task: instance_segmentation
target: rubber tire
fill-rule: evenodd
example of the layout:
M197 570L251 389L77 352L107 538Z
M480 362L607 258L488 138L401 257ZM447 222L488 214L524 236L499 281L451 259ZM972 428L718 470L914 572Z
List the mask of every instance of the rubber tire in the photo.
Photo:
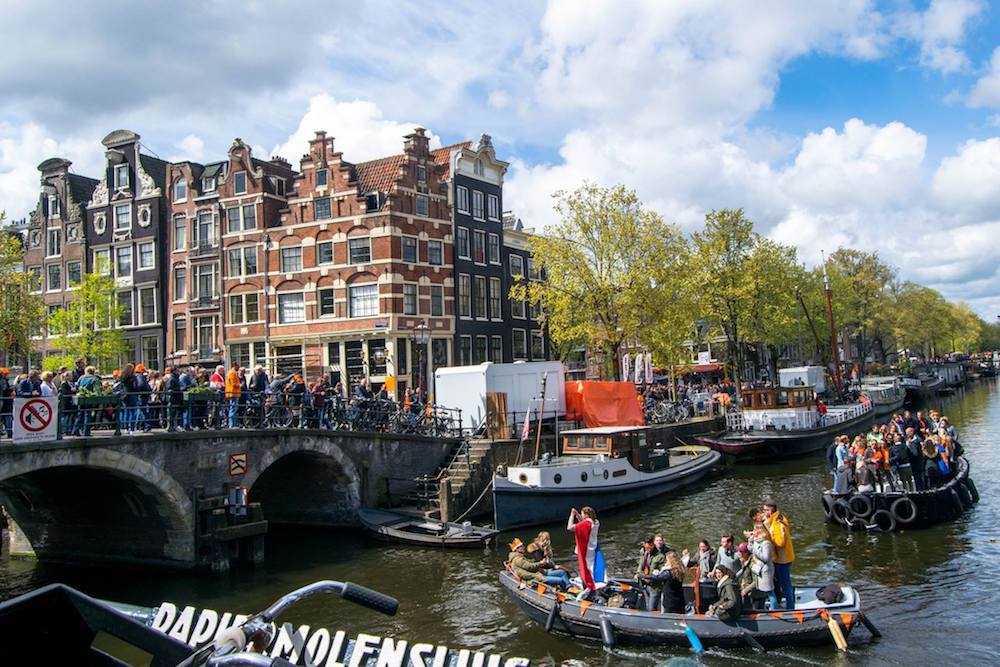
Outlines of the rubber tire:
M833 497L829 494L824 493L821 498L824 514L827 522L835 521L835 519L832 512L835 501Z
M899 525L907 525L915 520L918 514L918 510L915 502L906 495L895 500L890 507L890 513ZM908 505L912 511L905 515L902 513L901 508Z
M964 484L960 483L955 485L954 489L956 490L966 510L969 509L973 506L973 498L968 488Z
M847 527L851 530L862 531L866 531L869 525L865 519L854 517L847 523Z
M965 477L964 484L970 492L972 499L974 503L978 503L980 498L979 493L971 477Z
M952 506L955 511L956 515L960 515L964 513L965 509L961 499L956 490L953 487L950 491L950 495Z
M834 502L831 512L835 520L849 526L853 517L853 513L850 508L846 500L842 498L837 498ZM841 510L838 512L838 507Z
M855 494L848 499L849 506L853 514L859 518L868 519L872 514L874 510L874 506L871 498L864 494ZM865 508L859 511L856 506L856 501L861 501Z
M874 511L871 517L871 523L874 527L874 529L883 532L894 532L897 526L897 521L891 512L883 509ZM888 523L884 525L880 524L880 519L883 517L887 518Z

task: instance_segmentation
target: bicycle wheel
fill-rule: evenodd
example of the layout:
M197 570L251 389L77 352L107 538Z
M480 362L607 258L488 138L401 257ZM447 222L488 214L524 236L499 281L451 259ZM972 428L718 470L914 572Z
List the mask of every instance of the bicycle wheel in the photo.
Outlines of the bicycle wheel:
M275 405L277 406L272 406L268 414L268 421L271 426L275 428L287 428L291 424L292 418L291 410L287 406L281 405Z

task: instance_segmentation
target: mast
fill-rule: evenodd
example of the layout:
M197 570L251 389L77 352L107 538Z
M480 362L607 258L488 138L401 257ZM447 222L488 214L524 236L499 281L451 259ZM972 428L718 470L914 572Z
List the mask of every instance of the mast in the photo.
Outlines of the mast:
M832 309L832 298L829 279L826 265L825 254L821 251L823 266L823 273L825 293L827 305L831 339L831 349L834 366L836 384L838 396L843 396L843 383L837 338Z
M536 432L536 440L535 445L534 460L538 461L540 457L540 443L546 391L547 381L547 372L543 374L541 393L541 398L538 413Z

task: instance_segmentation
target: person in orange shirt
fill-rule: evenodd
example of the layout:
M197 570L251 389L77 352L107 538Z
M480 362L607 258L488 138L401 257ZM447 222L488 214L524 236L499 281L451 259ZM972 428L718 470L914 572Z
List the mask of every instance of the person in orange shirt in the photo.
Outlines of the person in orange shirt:
M237 425L239 401L241 394L241 384L239 376L239 363L233 360L231 368L227 374L225 380L225 395L228 406L228 413L229 427L234 429Z

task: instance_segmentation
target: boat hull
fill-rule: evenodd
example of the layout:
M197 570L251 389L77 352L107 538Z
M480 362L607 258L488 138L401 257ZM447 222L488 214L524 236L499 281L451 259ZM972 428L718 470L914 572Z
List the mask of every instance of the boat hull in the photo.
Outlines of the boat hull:
M689 645L685 629L689 625L704 645L733 648L746 647L748 634L765 647L829 644L833 642L828 623L817 609L769 614L764 612L745 614L734 622L726 622L704 615L649 612L603 606L574 600L572 596L564 596L561 601L556 593L544 585L533 584L523 587L510 572L501 572L500 582L530 619L545 626L554 606L560 607L550 630L576 638L598 641L602 640L601 619L606 618L611 621L615 642L683 646ZM850 603L829 607L829 617L837 620L846 637L855 625L856 616L860 611L860 599L852 589ZM814 595L816 587L801 587L804 592Z
M383 541L439 548L480 548L491 543L497 531L473 526L467 533L460 524L444 522L434 522L397 513L362 508L358 513L360 520L371 536ZM427 530L420 532L420 527L440 526L440 530ZM389 522L386 517L390 515L397 517L395 521Z
M873 422L875 411L871 410L854 419L821 428L798 432L778 431L761 431L753 430L743 433L727 432L717 436L704 436L697 439L699 443L720 452L736 462L760 462L799 456L825 449L832 441L833 437L843 434L852 435L868 429Z
M706 451L704 455L670 469L664 474L653 479L638 481L617 486L553 488L528 487L516 484L499 475L494 478L494 515L496 528L501 531L528 526L564 521L571 509L588 505L600 512L632 504L682 488L703 478L722 458L716 451Z
M957 460L957 473L948 483L935 489L917 492L883 492L838 496L849 503L853 496L860 495L867 497L873 508L866 518L859 517L852 512L842 519L834 516L827 516L828 521L850 528L882 530L884 528L871 524L871 514L879 510L885 510L891 513L893 505L899 498L908 497L915 505L915 515L911 521L898 521L891 527L896 531L928 527L936 524L954 520L970 509L976 500L970 489L970 468L968 460L961 456ZM828 491L824 495L824 510L826 513L826 504L838 498ZM854 522L854 518L864 521L864 525ZM969 490L967 497L959 487Z

